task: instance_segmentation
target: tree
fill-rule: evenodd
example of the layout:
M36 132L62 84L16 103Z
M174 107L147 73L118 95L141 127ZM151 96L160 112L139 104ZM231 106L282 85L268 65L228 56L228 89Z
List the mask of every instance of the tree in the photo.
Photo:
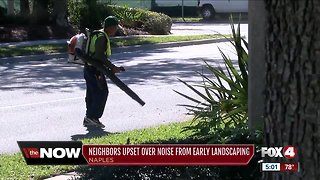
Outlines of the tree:
M35 23L47 23L49 20L49 12L48 10L49 0L33 0L33 8L32 17L33 17L32 21Z
M54 0L53 3L53 18L55 23L59 26L65 27L68 26L67 15L67 0Z
M7 14L9 15L13 15L14 13L14 0L7 0L7 6L8 4L7 9Z
M266 173L264 179L305 179L312 180L319 179L320 175L320 134L319 130L320 126L320 61L320 19L319 15L320 9L320 0L301 0L297 1L279 0L265 0L267 13L266 50L266 77L265 140L267 146L279 146L292 145L298 148L297 155L293 161L301 163L301 173Z
M100 12L97 5L97 0L85 0L85 4L86 3L88 7L87 18L86 20L89 26L89 24L96 25L93 27L94 29L99 28L101 27L100 20L101 20L100 17Z
M29 15L30 14L29 1L30 0L20 0L20 13L22 16Z
M51 23L59 25L57 26L62 26L64 27L68 25L67 16L67 0L33 0L33 14L32 12L33 18L33 22L38 23L46 23L50 22ZM27 1L29 0L24 0Z

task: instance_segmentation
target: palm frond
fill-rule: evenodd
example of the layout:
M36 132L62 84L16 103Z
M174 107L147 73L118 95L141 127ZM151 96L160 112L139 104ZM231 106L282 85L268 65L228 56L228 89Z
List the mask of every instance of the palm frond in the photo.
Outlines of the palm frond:
M202 99L200 100L176 91L175 92L191 101L197 105L178 105L186 108L189 112L194 117L190 126L186 127L183 131L192 131L195 136L218 138L227 138L225 134L213 133L216 132L226 133L230 131L224 131L221 129L228 129L236 127L244 127L244 125L247 121L248 117L248 107L247 103L248 97L248 43L241 37L240 30L240 22L237 28L233 25L233 21L231 18L231 38L226 39L231 43L237 54L237 61L232 61L219 47L218 49L222 57L224 63L224 67L215 67L211 65L205 60L204 63L209 75L205 75L204 73L197 72L202 78L201 84L191 85L184 81L179 79L179 81L186 85L190 89Z

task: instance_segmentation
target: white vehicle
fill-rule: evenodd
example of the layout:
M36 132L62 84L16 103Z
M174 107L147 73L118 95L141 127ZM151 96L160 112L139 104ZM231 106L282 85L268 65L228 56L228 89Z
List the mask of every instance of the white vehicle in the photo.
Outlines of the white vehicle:
M156 5L160 7L171 7L182 6L182 3L184 6L191 7L196 7L197 5L197 0L182 0L184 1L180 0L155 0Z
M204 19L212 19L216 13L225 13L244 12L248 12L248 0L198 0L198 6L200 9L201 15L202 15Z

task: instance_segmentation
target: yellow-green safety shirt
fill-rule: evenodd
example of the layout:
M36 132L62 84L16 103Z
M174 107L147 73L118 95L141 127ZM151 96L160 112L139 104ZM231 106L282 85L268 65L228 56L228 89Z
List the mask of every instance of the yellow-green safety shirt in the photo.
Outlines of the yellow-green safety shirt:
M95 56L96 51L96 47L99 48L104 48L102 47L96 46L96 42L98 38L100 38L104 36L106 39L106 45L104 53L104 55L108 58L110 57L112 52L111 51L110 41L108 35L103 31L100 32L102 33L97 33L91 37L89 50L89 54Z

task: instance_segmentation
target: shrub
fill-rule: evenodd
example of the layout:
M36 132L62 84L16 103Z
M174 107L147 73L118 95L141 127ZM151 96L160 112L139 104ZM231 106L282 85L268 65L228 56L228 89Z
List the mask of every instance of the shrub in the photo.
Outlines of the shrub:
M118 6L113 6L109 5L107 9L111 14L119 18L123 26L130 28L142 29L150 33L151 34L157 34L161 35L163 34L167 34L171 31L172 21L170 17L164 14L153 12L138 8L133 8Z
M164 14L153 12L146 10L138 8L130 8L126 6L122 6L99 4L98 6L93 3L86 4L87 0L69 0L68 3L69 21L70 19L71 24L77 25L81 28L86 27L96 29L101 28L101 24L106 17L110 15L114 15L119 19L124 27L130 28L134 28L140 30L144 30L152 34L167 34L171 31L172 21L170 17ZM89 2L94 2L93 0Z
M238 28L236 31L233 23L231 24L232 36L230 42L236 50L238 58L237 63L239 69L236 68L231 59L227 56L219 49L225 63L225 67L213 67L206 62L206 67L214 78L213 80L203 73L198 73L203 79L203 83L199 85L193 86L181 80L180 80L194 92L199 95L202 99L198 100L184 94L176 91L177 93L194 102L198 105L183 105L194 115L193 124L185 129L193 131L195 136L206 136L214 138L213 133L217 131L221 131L221 133L229 128L247 128L247 121L248 117L247 114L248 110L247 106L248 98L248 55L246 50L248 46L247 42L240 36L240 24L238 24ZM194 87L202 88L202 92Z
M172 22L171 18L168 16L164 14L160 13L151 12L146 19L144 24L143 26L146 31L152 34L162 35L169 34L171 30Z
M75 25L80 25L81 19L81 15L83 14L86 7L84 3L82 2L84 1L75 2L77 1L71 0L70 1L69 0L67 4L68 6L68 16L70 23L74 24Z
M143 22L147 15L147 11L142 9L136 8L130 8L126 6L119 6L111 5L107 7L108 11L115 16L120 20L122 25L128 28L140 28L143 23Z
M248 44L240 35L240 23L236 31L231 17L231 22L232 37L229 41L235 49L238 57L237 61L238 69L229 57L219 49L224 61L225 68L211 66L206 61L206 67L214 79L203 73L198 74L204 79L202 84L193 86L181 80L180 80L194 92L202 98L196 99L176 91L179 94L197 104L198 105L183 105L194 115L193 124L184 129L193 131L193 136L202 139L207 143L218 144L254 144L261 147L263 140L263 132L258 130L252 131L248 130L247 122L248 118L247 114L248 110L247 105L248 96L247 92L248 86L248 56L247 52ZM254 157L246 167L215 167L211 172L213 179L260 179L261 175L258 162L261 158L261 154L255 153Z

